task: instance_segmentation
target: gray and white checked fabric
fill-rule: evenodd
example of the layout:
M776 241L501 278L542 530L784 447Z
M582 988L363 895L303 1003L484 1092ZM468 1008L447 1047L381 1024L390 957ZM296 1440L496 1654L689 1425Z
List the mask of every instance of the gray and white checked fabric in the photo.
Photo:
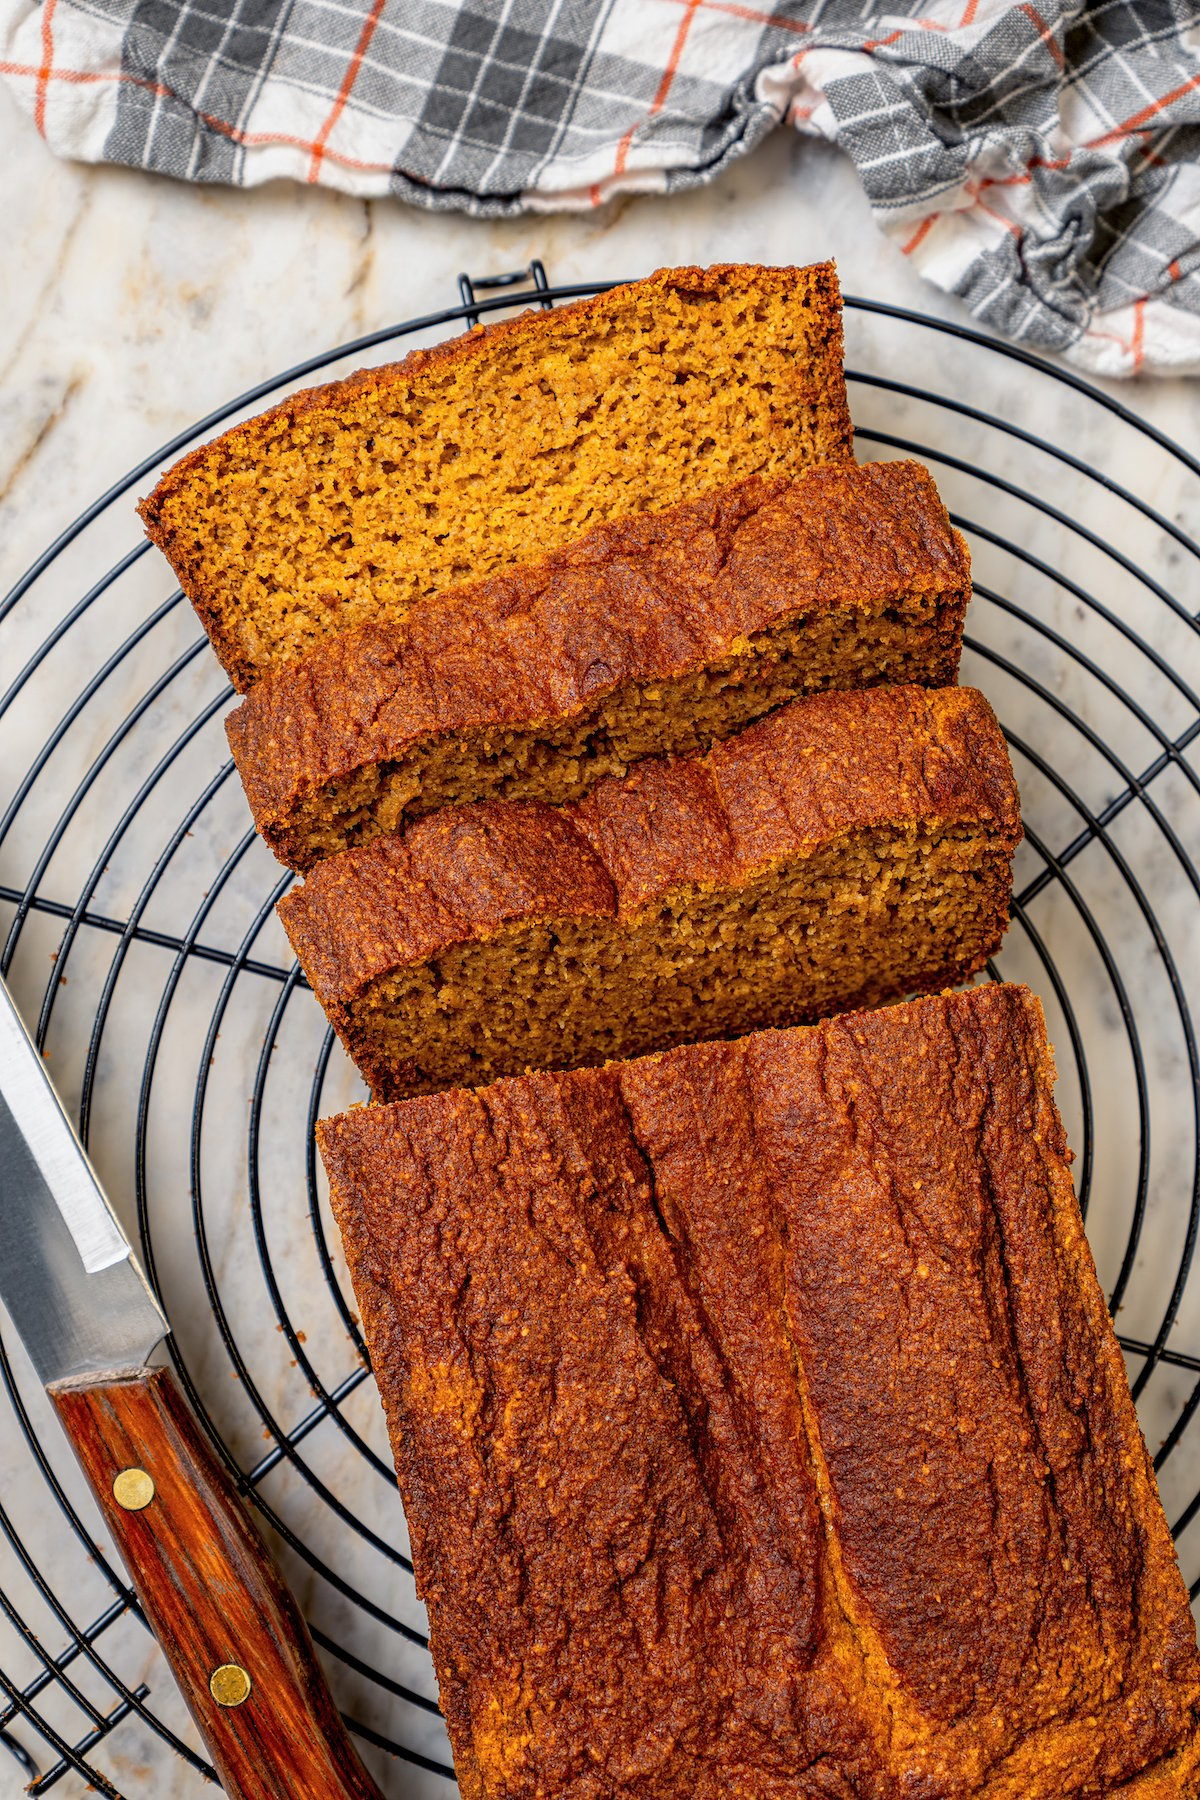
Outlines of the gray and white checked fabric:
M836 142L853 158L879 222L925 275L1008 335L1103 373L1200 369L1200 6L1174 0L1012 4L1007 0L915 0L891 9L844 0L248 0L0 0L0 70L53 149L67 157L131 164L193 181L253 184L279 176L484 215L595 206L621 191L678 189L705 181L781 123Z

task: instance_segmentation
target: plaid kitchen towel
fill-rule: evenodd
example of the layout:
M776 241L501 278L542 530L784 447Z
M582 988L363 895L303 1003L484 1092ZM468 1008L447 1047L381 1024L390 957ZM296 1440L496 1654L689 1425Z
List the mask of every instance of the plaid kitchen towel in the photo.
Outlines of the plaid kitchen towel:
M1011 4L1006 0L914 0L893 10L851 0L286 0L0 0L0 69L53 149L69 157L125 163L196 181L252 184L280 176L485 215L595 206L618 192L671 190L705 181L781 123L836 142L853 158L880 223L922 272L1004 333L1103 373L1200 369L1200 7L1181 0L1099 0L1094 4Z

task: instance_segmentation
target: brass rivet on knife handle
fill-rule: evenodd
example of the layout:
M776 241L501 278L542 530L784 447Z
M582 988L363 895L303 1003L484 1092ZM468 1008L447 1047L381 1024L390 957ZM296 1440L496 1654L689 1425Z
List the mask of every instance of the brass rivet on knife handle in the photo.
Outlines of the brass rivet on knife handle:
M98 1381L54 1384L50 1396L103 1506L106 1523L130 1570L146 1618L160 1642L230 1800L383 1800L378 1788L363 1768L329 1692L306 1625L239 1496L229 1469L207 1440L167 1367L157 1367ZM127 1510L116 1498L114 1475L133 1469L152 1476L156 1491L148 1511Z
M228 1800L383 1800L363 1766L330 1694L308 1628L239 1495L234 1464L216 1450L188 1407L170 1370L147 1361L169 1329L76 1138L0 977L0 1168L3 1172L0 1292L27 1347L128 1570L141 1605L202 1736Z
M119 1506L125 1511L139 1511L148 1506L155 1496L155 1485L151 1476L143 1468L133 1466L121 1470L114 1479L112 1486L113 1496Z
M229 1708L239 1706L249 1697L252 1685L249 1673L236 1662L219 1665L212 1673L209 1680L210 1693L219 1706Z

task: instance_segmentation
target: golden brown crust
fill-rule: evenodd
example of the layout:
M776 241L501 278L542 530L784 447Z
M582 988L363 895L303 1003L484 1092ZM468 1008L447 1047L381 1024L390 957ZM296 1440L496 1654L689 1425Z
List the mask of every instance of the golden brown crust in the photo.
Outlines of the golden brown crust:
M317 1133L390 1429L448 1725L465 1792L490 1800L553 1794L637 1799L1082 1800L1118 1794L1150 1800L1196 1796L1200 1665L1188 1603L1074 1198L1040 1006L1025 988L989 987L590 1071L548 1074L342 1115Z
M264 676L227 721L228 736L258 829L282 860L300 869L314 862L295 814L302 801L364 769L397 764L419 744L512 727L535 730L585 715L622 684L670 681L741 655L753 680L752 639L791 620L839 613L861 620L862 658L836 686L860 686L884 677L890 651L880 646L878 672L871 663L872 621L893 607L911 615L911 640L926 664L908 677L934 687L954 681L971 578L966 547L954 531L928 471L914 462L817 469L797 479L754 477L679 507L605 523L541 561L442 595L437 607L418 608L404 621L349 629Z
M744 884L779 859L802 856L844 834L901 823L946 828L966 824L988 830L1011 850L1020 839L1019 800L1001 733L985 699L972 689L883 688L821 694L795 702L698 758L643 761L621 779L606 779L578 805L555 809L536 802L495 802L444 809L391 836L323 861L278 905L279 916L320 1002L334 1019L371 982L396 967L425 961L454 943L485 939L514 920L631 917L678 885Z
M267 442L299 431L308 439L321 431L325 414L348 407L364 396L420 399L422 377L447 367L468 365L515 338L585 333L618 313L631 284L651 296L666 289L693 296L717 296L749 275L765 286L787 293L801 273L807 280L815 308L827 317L827 340L820 375L832 460L850 460L852 431L841 374L840 296L834 264L824 263L807 270L720 265L659 270L641 283L620 285L604 294L545 312L532 310L410 354L397 363L360 370L345 380L302 391L196 449L167 471L138 508L148 536L167 557L208 633L214 649L239 692L248 690L269 665L246 640L237 615L238 597L222 590L212 579L197 522L178 505L195 473L221 467L252 470Z

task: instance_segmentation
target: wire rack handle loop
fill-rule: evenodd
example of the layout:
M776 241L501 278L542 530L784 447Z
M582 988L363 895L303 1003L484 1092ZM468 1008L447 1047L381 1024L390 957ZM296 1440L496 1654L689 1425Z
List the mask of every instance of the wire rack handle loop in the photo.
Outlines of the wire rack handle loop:
M480 324L480 315L475 305L477 293L514 287L521 282L532 281L532 287L527 291L529 299L537 299L543 310L551 310L553 303L548 296L550 286L542 260L535 258L525 267L475 279L466 271L459 274L457 280L462 304L467 309L466 316L468 329ZM527 297L523 292L513 296L514 304Z

